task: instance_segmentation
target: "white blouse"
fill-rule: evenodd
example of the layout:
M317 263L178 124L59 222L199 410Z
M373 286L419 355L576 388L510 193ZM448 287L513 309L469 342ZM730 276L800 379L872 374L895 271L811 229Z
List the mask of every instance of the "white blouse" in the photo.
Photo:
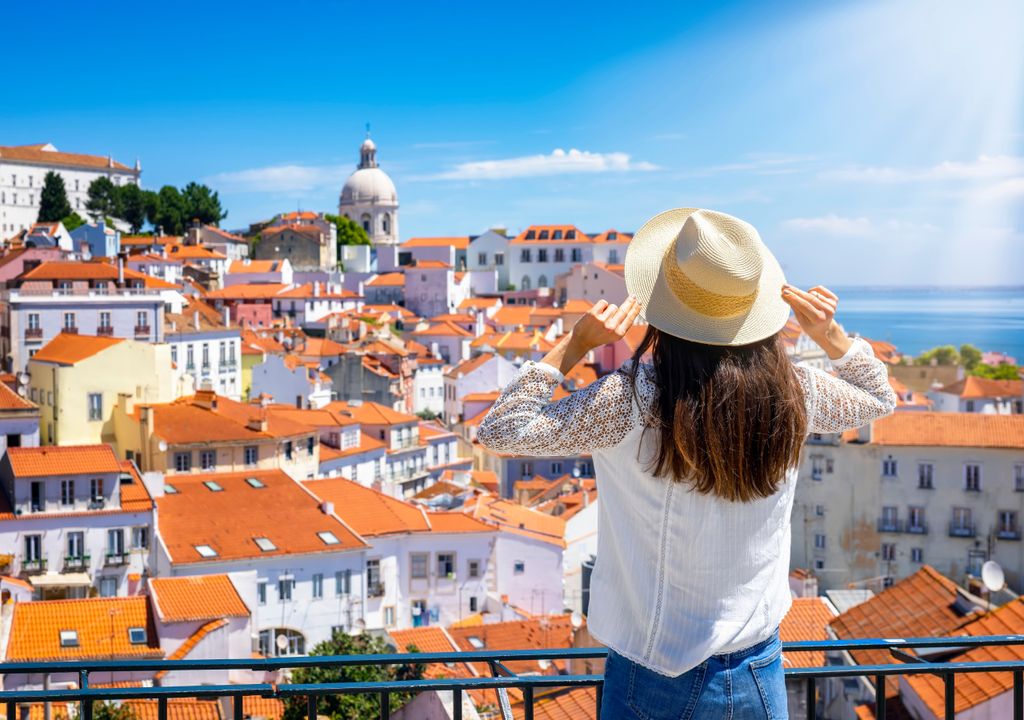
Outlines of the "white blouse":
M654 477L646 469L656 448L656 432L640 442L657 391L652 368L646 364L637 375L638 406L628 374L614 372L552 404L550 396L563 377L557 369L542 363L527 362L484 419L477 432L480 443L497 452L539 456L593 454L599 493L599 525L597 561L591 583L589 629L597 639L625 657L663 674L674 676L694 668L712 655L738 651L769 638L791 605L788 581L792 506L797 472L791 469L775 495L749 502L731 502L691 491L686 484ZM858 427L893 411L897 402L883 364L875 358L869 345L858 338L844 356L832 363L839 377L812 368L794 367L806 397L809 432L834 433Z

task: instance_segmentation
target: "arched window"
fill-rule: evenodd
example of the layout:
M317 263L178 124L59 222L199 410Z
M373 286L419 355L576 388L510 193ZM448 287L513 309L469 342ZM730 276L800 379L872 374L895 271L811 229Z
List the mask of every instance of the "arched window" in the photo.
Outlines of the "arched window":
M385 234L390 233L391 229L390 214L384 213L382 220L382 229Z
M371 233L371 218L369 214L363 214L361 220L363 228L367 233Z
M541 275L538 279L538 287L544 288L548 287L548 281L546 275Z
M527 290L531 289L531 281L528 275L524 275L522 281L520 289L523 290Z

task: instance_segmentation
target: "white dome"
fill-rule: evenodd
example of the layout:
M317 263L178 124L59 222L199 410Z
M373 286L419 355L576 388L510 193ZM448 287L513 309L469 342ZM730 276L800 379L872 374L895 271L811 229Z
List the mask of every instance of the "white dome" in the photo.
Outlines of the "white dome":
M374 142L373 142L371 138L367 137L363 142L361 146L361 150L376 150L376 146Z
M355 171L346 181L341 192L340 201L342 205L350 205L364 203L397 205L397 192L394 184L388 175L378 167L364 167Z

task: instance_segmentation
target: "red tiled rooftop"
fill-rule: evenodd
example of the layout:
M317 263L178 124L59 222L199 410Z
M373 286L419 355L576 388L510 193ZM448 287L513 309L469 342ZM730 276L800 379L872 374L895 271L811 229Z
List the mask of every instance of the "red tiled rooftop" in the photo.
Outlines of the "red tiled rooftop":
M224 574L181 577L152 578L149 582L150 590L158 614L164 622L202 621L232 617L249 617L250 610L242 600L228 575Z
M110 445L102 444L89 445L48 446L34 447L8 447L7 454L15 476L21 478L98 473L118 473L122 466Z

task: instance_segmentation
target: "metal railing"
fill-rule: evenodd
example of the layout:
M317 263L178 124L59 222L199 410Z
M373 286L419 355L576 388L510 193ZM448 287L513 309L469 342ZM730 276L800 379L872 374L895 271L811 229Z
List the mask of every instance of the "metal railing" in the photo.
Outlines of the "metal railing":
M506 662L605 659L606 648L549 649L334 656L298 656L246 659L20 662L0 664L0 676L74 674L79 677L78 689L0 690L0 703L6 703L8 719L16 718L19 703L80 703L79 719L92 720L94 701L157 700L158 720L167 720L169 698L231 698L234 720L243 720L243 698L253 696L283 700L302 698L310 720L316 720L319 698L332 695L353 694L376 695L379 700L379 719L391 718L391 693L452 692L454 719L461 720L464 694L473 690L496 689L499 715L505 720L513 717L507 690L515 687L522 692L523 717L532 720L539 692L549 689L596 687L594 718L600 718L603 684L603 674L525 675L508 670ZM899 662L883 664L785 668L786 681L802 681L807 719L816 719L819 702L817 681L836 678L869 677L875 691L875 717L886 717L885 682L891 676L933 674L943 680L944 719L955 719L955 683L957 675L995 672L1012 674L1013 719L1024 720L1024 660L934 663L907 651L929 648L953 653L980 647L1024 645L1024 635L782 642L783 652L825 651L833 653L883 649ZM487 663L493 675L482 677L280 684L270 683L136 687L89 687L90 672L125 673L211 670L244 670L270 672L286 669L416 664L459 663Z

